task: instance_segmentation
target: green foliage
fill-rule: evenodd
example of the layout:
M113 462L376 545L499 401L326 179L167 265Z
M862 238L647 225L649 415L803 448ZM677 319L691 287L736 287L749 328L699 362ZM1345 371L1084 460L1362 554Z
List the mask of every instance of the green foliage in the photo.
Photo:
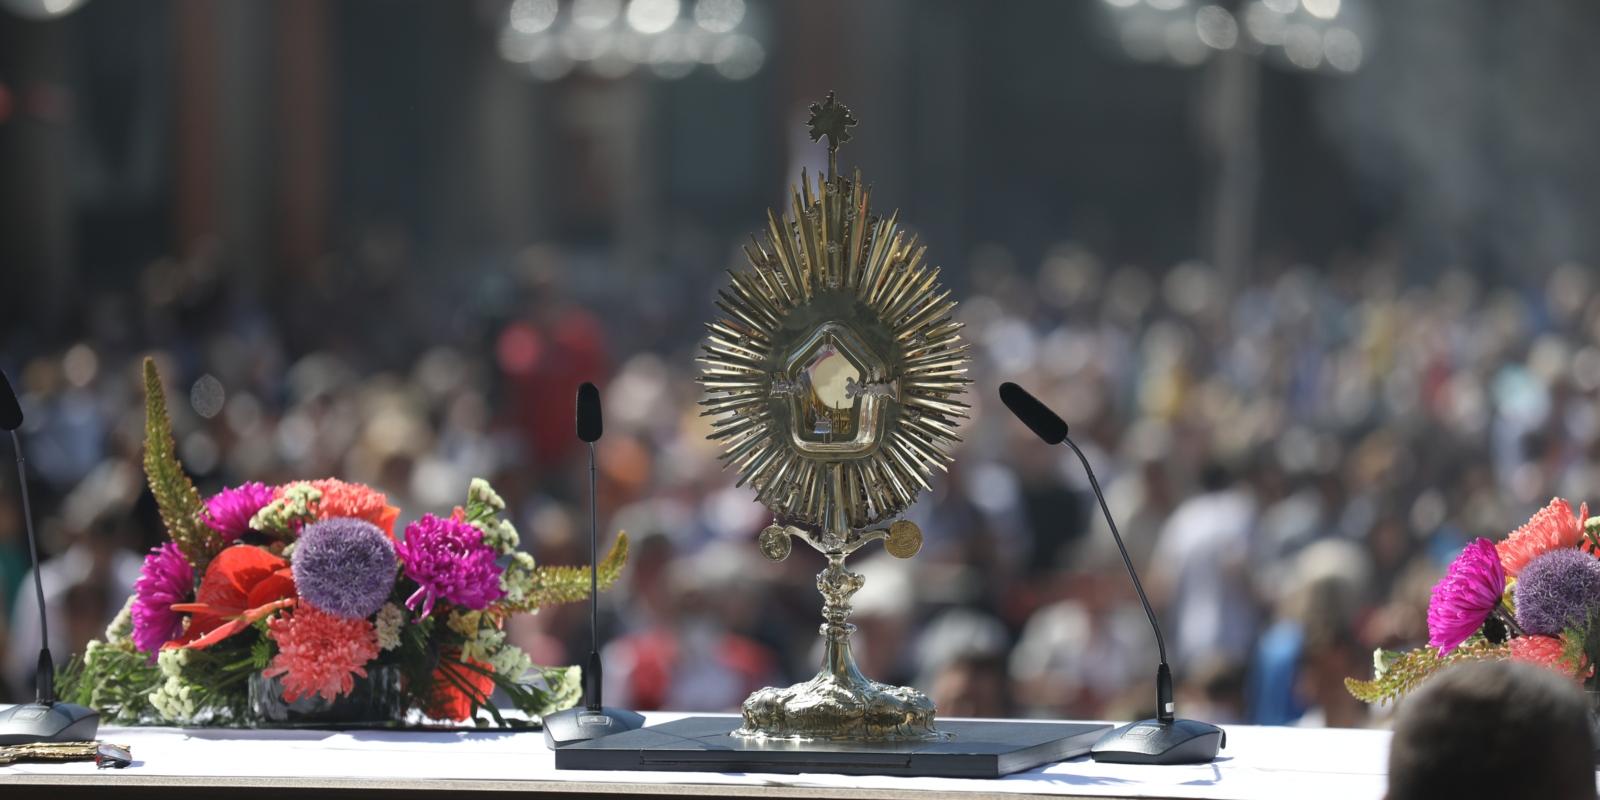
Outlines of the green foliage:
M263 670L268 667L273 656L272 642L268 636L263 633L256 640L250 650L250 664L252 669Z
M163 675L147 654L138 652L130 642L125 640L111 644L93 642L83 657L74 656L58 674L56 680L58 695L64 701L99 710L107 722L119 724L135 724L156 716L147 696L163 683Z
M396 666L401 671L405 708L420 708L426 705L433 681L432 673L440 657L433 644L433 633L436 623L436 618L431 616L403 624L400 629L400 644L392 650L380 654L379 662Z
M1476 635L1451 652L1441 656L1437 648L1427 646L1403 653L1380 650L1375 653L1375 677L1368 682L1346 677L1345 686L1351 695L1367 703L1380 704L1391 702L1415 689L1436 672L1450 665L1474 661L1497 661L1509 658L1509 647L1503 644L1493 644Z
M225 724L245 719L248 711L248 682L251 676L261 670L254 665L262 652L270 653L270 646L265 635L255 628L250 628L208 649L185 651L178 677L193 689L196 706L212 711L213 717L200 722L204 723Z
M224 543L220 536L202 521L203 504L200 496L178 459L161 378L153 359L146 358L143 365L146 401L144 469L169 537L175 542L197 573L203 572L212 557L221 550Z
M1562 661L1572 674L1582 680L1586 687L1592 690L1600 686L1600 675L1591 667L1600 662L1600 610L1590 614L1585 624L1581 627L1568 628L1562 632L1560 639L1562 646Z
M531 584L525 596L518 602L511 605L512 610L519 612L532 612L543 606L574 602L586 599L589 594L589 569L581 566L541 566L533 568ZM598 585L602 590L610 587L620 576L628 555L629 541L626 532L620 532L610 550L600 563L598 571Z

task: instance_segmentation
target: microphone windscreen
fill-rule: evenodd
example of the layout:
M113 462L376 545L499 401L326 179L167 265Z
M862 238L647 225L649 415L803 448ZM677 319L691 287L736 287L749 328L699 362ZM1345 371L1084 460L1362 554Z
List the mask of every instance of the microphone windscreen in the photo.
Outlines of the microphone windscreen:
M584 442L593 443L601 438L603 429L600 397L598 389L593 383L585 382L578 387L576 406L576 426L578 438Z
M23 414L17 396L4 372L0 370L0 429L11 431L19 429L23 422Z
M1068 426L1059 416L1015 383L1005 382L999 388L999 394L1002 401L1011 412L1047 444L1054 445L1061 443L1068 435Z

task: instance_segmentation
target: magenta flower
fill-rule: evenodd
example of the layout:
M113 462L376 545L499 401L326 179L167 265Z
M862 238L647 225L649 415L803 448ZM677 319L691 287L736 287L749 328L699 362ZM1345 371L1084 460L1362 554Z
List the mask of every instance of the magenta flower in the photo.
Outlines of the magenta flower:
M1446 575L1433 589L1428 611L1429 644L1439 649L1441 655L1451 652L1479 630L1500 601L1505 588L1505 573L1493 543L1483 537L1470 542L1449 568Z
M260 483L252 482L219 492L206 501L206 507L202 515L204 522L231 544L250 531L249 522L254 515L273 500L273 488Z
M192 568L175 543L167 542L152 549L145 559L143 567L135 585L135 597L130 613L133 629L133 641L138 650L150 654L150 661L155 662L156 654L165 643L178 637L183 631L183 615L171 609L174 604L188 602L194 591L194 574Z
M505 594L500 586L501 567L495 563L497 553L493 548L483 544L481 531L469 524L455 518L439 518L430 514L406 527L403 540L395 544L395 549L405 567L405 575L420 586L407 600L406 606L414 611L419 603L423 604L422 616L428 616L437 600L445 600L468 610L481 610Z

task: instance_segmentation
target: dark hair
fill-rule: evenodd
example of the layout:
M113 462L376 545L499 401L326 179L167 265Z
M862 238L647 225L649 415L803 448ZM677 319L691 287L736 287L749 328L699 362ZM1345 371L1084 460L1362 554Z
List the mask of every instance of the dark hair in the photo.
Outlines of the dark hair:
M1220 461L1208 460L1201 466L1199 474L1199 483L1202 490L1209 493L1221 491L1229 487L1234 479L1229 467Z
M1398 714L1390 751L1388 800L1503 798L1522 797L1555 800L1591 800L1597 796L1593 770L1594 740L1585 696L1572 680L1535 666L1514 662L1490 662L1454 666L1435 677L1405 701Z

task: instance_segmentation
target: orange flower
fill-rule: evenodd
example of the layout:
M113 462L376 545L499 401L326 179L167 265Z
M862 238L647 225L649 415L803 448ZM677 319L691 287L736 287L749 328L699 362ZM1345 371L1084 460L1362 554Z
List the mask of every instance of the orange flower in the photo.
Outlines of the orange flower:
M344 517L361 519L376 525L393 539L393 525L399 516L399 508L388 504L384 494L362 484L344 482L333 477L309 482L323 494L314 509L317 519ZM275 497L281 497L285 487L277 487Z
M195 602L171 605L174 611L193 615L180 638L167 643L167 647L205 649L243 630L255 622L295 602L296 589L288 562L259 547L241 544L223 549L210 563L198 589Z
M1587 518L1587 504L1583 504L1575 517L1567 500L1555 497L1547 506L1535 513L1529 521L1495 546L1507 576L1515 577L1530 560L1554 549L1577 546L1582 538L1582 520Z
M478 705L482 705L493 692L493 677L459 663L459 653L446 653L441 655L440 661L433 674L433 689L424 711L430 717L437 720L461 721L470 718L474 707L473 698L468 697L467 690L478 700ZM487 665L470 659L468 663L484 670L491 668Z

